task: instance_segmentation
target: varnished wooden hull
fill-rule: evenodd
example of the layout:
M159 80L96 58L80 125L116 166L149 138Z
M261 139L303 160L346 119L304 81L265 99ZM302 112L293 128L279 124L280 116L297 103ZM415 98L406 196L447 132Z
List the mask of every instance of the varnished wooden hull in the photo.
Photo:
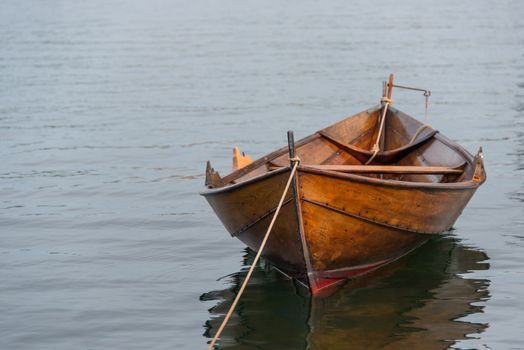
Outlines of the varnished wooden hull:
M433 235L450 229L477 188L473 185L458 187L443 184L436 186L429 184L403 184L404 186L385 184L380 180L370 179L366 181L356 177L312 170L299 167L296 186L298 202L294 198L292 188L287 195L283 208L278 218L263 255L286 273L307 283L313 294L318 294L322 289L345 279L361 275L400 258L422 244ZM207 191L204 195L231 235L236 237L253 250L257 251L289 174L288 168L246 182L231 186L225 191ZM303 233L299 228L302 223Z
M434 235L451 229L453 225L476 190L486 179L481 155L474 157L459 146L430 130L415 148L412 143L402 147L402 137L407 140L417 127L417 121L396 110L390 118L392 132L387 135L386 147L396 148L378 156L375 164L393 164L401 169L413 169L406 165L461 166L461 175L432 175L416 173L401 175L354 174L331 170L316 164L363 164L362 158L370 155L340 140L363 128L362 135L373 138L373 112L363 112L346 120L342 126L335 125L298 142L297 152L302 160L292 186L286 195L284 203L263 254L281 270L302 282L315 294L321 293L343 280L361 275L400 258L425 242ZM291 172L285 149L281 149L222 179L216 174L218 186L211 184L203 194L231 235L239 239L257 252ZM357 135L358 144L365 145L366 141Z
M207 191L203 193L213 209L231 235L239 239L256 252L265 233L285 186L289 173L286 168L258 179L230 187L221 191ZM299 234L298 221L291 189L286 197L281 211L275 223L274 232L270 237L264 251L264 256L286 272L292 275L305 277L306 272L304 258Z
M422 184L415 186L404 186L388 184L378 180L371 179L364 181L360 178L349 175L333 174L303 170L298 175L299 198L308 258L310 265L310 286L315 293L329 282L325 279L354 277L396 260L422 244L433 235L450 229L475 191L476 186L466 186L459 188L451 188L447 186L430 186Z

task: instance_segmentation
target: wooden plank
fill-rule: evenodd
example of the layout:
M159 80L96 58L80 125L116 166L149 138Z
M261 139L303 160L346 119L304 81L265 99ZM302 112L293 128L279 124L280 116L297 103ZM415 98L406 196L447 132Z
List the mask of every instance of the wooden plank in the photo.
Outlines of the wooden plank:
M352 173L377 173L400 174L462 174L463 170L462 168L457 168L434 166L390 166L368 165L303 165L300 167L319 170L334 171ZM268 170L274 170L281 167L276 166L270 166Z
M303 167L311 168L321 170L355 173L379 173L402 174L461 174L464 170L457 168L434 166L391 166L369 165L303 165Z

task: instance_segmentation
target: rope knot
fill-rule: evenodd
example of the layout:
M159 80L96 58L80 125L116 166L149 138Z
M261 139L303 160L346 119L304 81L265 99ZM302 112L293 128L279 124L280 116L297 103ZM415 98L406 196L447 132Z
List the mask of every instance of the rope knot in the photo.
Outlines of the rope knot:
M384 95L381 99L381 103L384 104L392 104L392 99L389 98L385 96Z
M297 156L294 157L289 159L291 162L295 162L300 163L301 159L300 161L300 158Z

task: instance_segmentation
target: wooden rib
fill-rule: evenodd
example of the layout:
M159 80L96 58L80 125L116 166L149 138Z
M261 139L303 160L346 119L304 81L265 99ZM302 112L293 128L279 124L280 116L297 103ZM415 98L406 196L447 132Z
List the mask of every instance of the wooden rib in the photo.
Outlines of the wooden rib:
M383 151L378 153L375 159L376 161L385 162L395 162L413 150L422 145L434 137L439 132L436 130L431 130L431 131L419 137L413 142L392 150ZM340 141L324 131L318 131L319 134L350 154L362 162L364 162L371 157L372 153L371 151L365 150L357 146Z
M364 162L370 157L372 153L357 146L343 142L337 139L328 133L322 130L318 132L318 134L332 142L342 149L349 153L360 161Z
M385 166L363 165L303 165L302 168L308 168L320 170L334 171L352 173L377 173L400 174L460 174L464 171L459 168L444 167L436 166Z

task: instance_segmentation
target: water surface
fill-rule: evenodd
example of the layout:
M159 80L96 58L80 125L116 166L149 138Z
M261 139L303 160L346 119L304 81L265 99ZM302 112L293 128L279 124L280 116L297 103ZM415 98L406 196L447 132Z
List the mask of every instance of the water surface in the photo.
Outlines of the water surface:
M523 349L524 291L524 4L520 1L441 1L437 3L405 0L395 2L341 1L189 1L5 1L0 13L0 349L204 349L230 303L251 258L240 242L230 238L198 192L202 187L205 162L209 158L222 175L230 171L233 144L256 158L285 143L285 131L293 129L297 138L378 103L382 80L393 71L399 83L432 89L429 123L473 152L484 146L488 178L457 222L451 235L431 242L396 264L348 285L327 300L311 300L270 268L260 266L221 342L221 348L248 349L337 349L408 348ZM424 98L415 92L395 91L395 107L422 118Z

